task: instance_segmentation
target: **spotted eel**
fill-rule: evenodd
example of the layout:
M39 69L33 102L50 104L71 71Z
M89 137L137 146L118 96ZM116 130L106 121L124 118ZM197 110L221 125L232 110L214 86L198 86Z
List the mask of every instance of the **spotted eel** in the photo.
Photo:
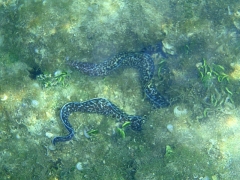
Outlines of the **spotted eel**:
M92 76L105 76L109 74L113 71L121 67L125 68L130 67L135 68L139 71L142 88L147 97L154 107L159 108L168 106L169 102L158 92L152 80L154 73L154 64L153 60L149 54L145 53L123 53L115 56L101 63L77 62L70 62L69 65L85 74ZM60 112L60 117L62 122L69 133L67 136L62 136L56 137L51 141L54 145L58 142L62 142L71 140L74 135L74 130L68 120L69 115L74 112L78 111L83 112L96 113L117 118L120 122L124 122L129 121L132 129L136 131L140 131L143 119L141 116L134 116L126 114L117 107L112 103L106 99L100 98L96 98L83 102L72 102L65 104L62 108Z
M169 102L158 92L154 83L152 79L154 74L154 64L153 60L149 54L145 53L121 53L101 63L78 62L74 61L69 63L72 67L80 71L81 72L91 76L104 76L108 75L115 70L121 67L125 68L130 67L137 69L139 71L142 88L146 96L152 105L157 108L169 106Z
M71 102L66 104L61 108L60 115L61 120L67 130L68 130L69 134L66 136L61 136L55 137L52 141L53 145L54 145L58 142L62 142L71 140L73 138L74 134L74 130L71 124L69 123L68 118L69 117L71 113L79 111L80 112L96 113L101 114L106 116L110 116L118 119L118 121L123 123L127 121L129 121L132 129L136 131L140 131L141 130L141 126L144 119L143 117L139 116L135 116L129 115L122 111L116 106L108 100L103 98L95 98L90 100L82 102Z

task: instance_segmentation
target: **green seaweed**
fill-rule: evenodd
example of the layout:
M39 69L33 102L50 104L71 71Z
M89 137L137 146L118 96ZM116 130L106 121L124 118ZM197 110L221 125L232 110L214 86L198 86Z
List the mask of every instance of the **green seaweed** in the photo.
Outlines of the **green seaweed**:
M117 131L123 139L126 137L124 129L118 127L117 130Z
M215 79L217 79L219 83L225 81L229 82L229 77L225 72L225 68L223 66L216 64L209 65L205 59L203 59L202 65L198 66L198 70L200 74L201 79L204 84L206 87L209 86L209 82L210 83Z
M117 127L117 131L122 138L124 139L126 137L125 130L129 125L130 127L131 122L129 121L124 122L121 126L122 127Z
M87 134L91 136L92 135L98 134L100 132L98 130L94 129L87 131Z
M171 156L173 156L174 151L170 145L166 145L166 152L164 156L167 158L171 158Z
M61 73L56 75L48 74L41 74L37 76L37 80L42 84L42 87L47 88L48 88L59 85L63 86L67 86L66 80L69 76L67 72L61 72Z
M211 94L210 93L211 104L214 104L216 107L216 104L218 104L220 99L218 97L222 95L219 93L223 92L229 95L230 96L234 95L228 86L230 86L229 77L225 71L225 69L223 66L216 64L211 64L210 66L204 58L202 64L198 66L198 70L200 75L201 80L205 87ZM210 90L213 89L215 90Z

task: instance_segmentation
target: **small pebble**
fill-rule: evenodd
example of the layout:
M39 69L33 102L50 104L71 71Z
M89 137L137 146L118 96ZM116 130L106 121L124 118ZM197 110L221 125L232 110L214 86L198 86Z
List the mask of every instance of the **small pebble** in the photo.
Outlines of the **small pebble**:
M168 130L171 134L173 131L173 125L172 124L168 124L167 127Z
M90 135L88 134L86 129L84 129L84 136L89 139L90 137Z
M56 70L58 71L55 71L54 75L55 77L61 75L62 73L62 71L60 70Z
M18 134L16 134L16 138L19 139L22 137Z
M8 98L9 97L5 94L4 93L1 97L1 101L6 101Z
M39 104L40 103L36 100L32 100L32 105L33 107L37 107Z
M53 133L47 132L45 133L46 137L51 138L55 135L51 134Z
M83 169L81 161L80 163L79 161L76 165L77 170L82 171Z
M48 146L49 150L53 151L57 149L56 148L53 144L51 144Z
M174 109L174 114L176 117L180 117L186 115L187 113L187 109L183 108L179 107L181 106L176 106Z

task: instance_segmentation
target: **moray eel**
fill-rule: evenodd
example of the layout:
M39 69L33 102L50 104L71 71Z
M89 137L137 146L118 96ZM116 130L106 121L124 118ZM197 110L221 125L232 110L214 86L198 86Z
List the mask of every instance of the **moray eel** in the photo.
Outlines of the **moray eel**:
M58 142L63 142L68 141L72 139L74 135L74 130L71 124L69 123L68 118L72 112L81 112L96 113L101 114L106 116L110 116L114 118L117 118L119 122L123 123L127 121L129 121L132 129L136 131L140 131L142 129L141 126L144 119L143 117L139 116L135 116L129 115L122 111L116 106L112 103L106 99L102 98L95 98L90 100L82 102L71 102L66 104L61 108L60 115L61 120L67 130L68 130L69 134L66 136L61 136L55 137L52 141L53 145L54 145Z
M115 70L119 68L134 68L138 70L140 77L141 84L143 91L150 102L155 108L165 107L169 105L169 103L157 90L154 84L152 79L154 74L154 63L152 57L147 53L142 52L140 53L125 53L119 54L101 63L77 62L72 62L68 63L69 65L83 73L92 76L106 76ZM129 115L125 113L112 103L106 99L102 98L96 98L87 101L81 102L72 102L65 104L62 108L60 112L60 117L62 122L69 133L67 136L62 136L56 137L51 141L54 145L58 142L62 142L71 140L74 135L74 130L68 120L69 115L74 112L83 112L96 113L108 116L111 116L118 119L118 121L123 122L129 121L132 129L136 131L140 131L143 120L142 116L135 116Z
M91 76L106 76L108 75L115 70L122 67L123 68L134 68L138 70L140 77L141 84L143 91L150 102L155 108L167 107L169 104L165 97L160 94L157 90L155 84L154 84L152 79L154 74L154 64L153 60L149 54L145 53L121 53L101 63L78 62L70 62L69 65L74 68L80 71L81 72Z

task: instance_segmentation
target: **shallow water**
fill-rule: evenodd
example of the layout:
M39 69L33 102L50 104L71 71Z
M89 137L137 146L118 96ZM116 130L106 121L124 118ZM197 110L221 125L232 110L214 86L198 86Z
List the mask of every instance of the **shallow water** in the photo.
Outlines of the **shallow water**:
M0 175L2 179L124 179L128 180L165 179L239 179L240 128L239 97L240 63L240 3L229 1L158 1L123 1L106 0L101 2L82 0L43 0L0 0L0 115L1 119L0 134ZM155 66L153 81L158 89L170 102L170 106L157 109L152 107L144 95L139 78L139 74L135 69L121 68L104 77L93 77L85 75L69 67L68 61L90 62L99 63L120 53L139 52L144 49L152 56ZM127 114L144 116L146 120L142 126L142 132L133 132L129 126L123 127L116 119L96 114L74 113L68 118L76 133L73 140L52 145L51 141L56 136L68 134L59 117L61 107L66 103L73 101L85 101L98 97L108 99ZM167 127L172 127L170 132Z

